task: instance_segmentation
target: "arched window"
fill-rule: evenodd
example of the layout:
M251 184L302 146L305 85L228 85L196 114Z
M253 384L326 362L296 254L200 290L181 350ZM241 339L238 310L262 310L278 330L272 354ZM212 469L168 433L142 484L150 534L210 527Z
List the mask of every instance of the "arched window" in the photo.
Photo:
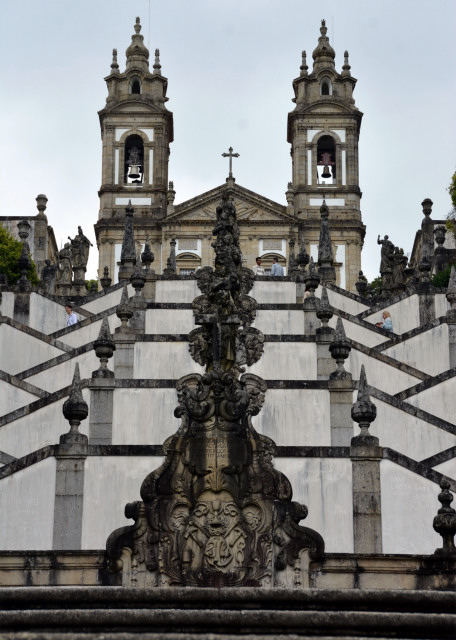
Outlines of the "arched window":
M317 149L317 184L336 184L336 147L334 139L331 136L325 135L318 140Z
M137 76L133 76L130 80L130 93L133 94L140 94L141 92L141 81L139 77Z
M331 81L329 77L325 77L321 79L320 88L320 94L323 95L332 95L332 86Z
M144 178L144 147L142 138L138 135L130 135L125 142L124 179L125 184L139 184L143 182Z

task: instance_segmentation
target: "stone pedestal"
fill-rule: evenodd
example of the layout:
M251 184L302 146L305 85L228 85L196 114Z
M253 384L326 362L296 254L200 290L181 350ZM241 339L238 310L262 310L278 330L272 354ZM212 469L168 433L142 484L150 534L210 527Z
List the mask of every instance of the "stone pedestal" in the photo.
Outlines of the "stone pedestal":
M419 307L419 314L420 326L424 326L432 323L436 316L435 313L435 301L434 288L432 284L428 282L423 282L418 285Z
M130 325L133 330L137 333L141 333L141 334L145 332L145 318L147 307L147 303L144 297L140 294L137 294L130 299L129 303L133 311L133 315L130 320Z
M114 340L116 345L116 350L114 356L114 371L117 379L128 379L133 378L134 366L134 353L135 337L133 332L131 333L119 333L114 336Z
M90 411L89 438L90 444L99 445L107 445L112 444L113 395L115 384L114 377L106 378L97 377L92 379L90 386Z
M332 341L334 336L334 330L330 327L321 327L316 329L317 357L317 380L327 380L331 374L336 370L336 365L329 351L329 345Z
M316 331L322 325L316 314L317 306L317 298L314 296L310 296L304 299L303 307L304 311L304 335L315 335Z
M331 446L349 446L353 435L353 421L351 415L351 411L353 404L353 397L354 383L352 379L330 379L328 382L328 388L330 392L330 414ZM334 370L334 360L331 359Z
M53 546L54 550L70 549L75 550L81 549L84 482L84 467L87 454L87 436L79 434L78 442L61 443L56 450L56 479L54 513Z
M447 312L446 317L448 326L449 348L449 364L450 368L456 368L456 309L452 309Z
M382 553L381 491L380 476L380 462L382 458L382 448L375 443L379 440L371 436L365 438L359 437L353 438L350 450L350 455L352 462L353 506L354 548L354 553Z
M29 325L30 315L30 292L26 293L19 292L14 294L14 303L13 318L19 322L27 326Z
M149 272L145 271L146 280L145 281L144 287L142 291L143 295L146 300L151 302L155 302L156 296L156 287L157 275L153 272Z

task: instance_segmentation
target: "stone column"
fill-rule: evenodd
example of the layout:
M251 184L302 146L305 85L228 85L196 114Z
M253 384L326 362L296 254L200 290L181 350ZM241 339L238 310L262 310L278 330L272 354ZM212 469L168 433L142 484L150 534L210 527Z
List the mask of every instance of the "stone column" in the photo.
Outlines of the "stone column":
M107 368L107 360L112 357L113 353L117 348L111 336L107 317L104 317L98 338L94 343L94 347L96 354L100 359L100 368L92 373L90 408L90 420L89 433L90 443L98 445L108 445L112 443L113 398L115 383L114 373Z
M114 368L115 374L118 379L128 379L133 378L134 368L134 356L135 334L134 330L128 326L128 320L133 316L133 311L129 303L127 286L123 290L121 300L116 310L116 314L123 324L115 330L115 338L116 350L114 360Z
M350 342L346 337L342 321L338 316L334 337L329 346L329 350L333 359L336 360L337 366L335 370L329 375L328 387L330 394L330 408L331 442L331 446L349 446L353 433L353 422L351 416L351 412L353 401L353 392L354 386L351 373L344 369L344 362L348 357L351 350L351 346Z
M138 261L136 267L130 279L132 284L135 289L135 294L130 301L130 306L133 312L133 315L130 321L130 325L135 332L142 335L145 331L145 319L147 307L147 303L142 293L146 280L146 276Z
M322 326L316 329L317 363L317 380L327 380L335 369L335 363L330 354L329 347L334 338L334 329L328 326L328 322L332 318L333 314L332 308L330 307L326 288L323 286L320 300L316 314L317 318L321 321Z
M81 548L83 513L84 473L85 460L87 456L88 440L86 435L79 433L80 422L88 416L88 407L82 396L80 385L79 365L76 364L72 386L69 397L63 405L63 414L70 424L70 431L60 437L60 443L56 449L56 482L54 512L53 549L58 550L76 550Z
M446 314L446 320L448 325L449 345L449 364L450 368L456 367L456 271L454 266L452 266L450 276L446 297L451 306L451 307Z
M368 431L370 424L376 417L376 407L370 400L364 367L362 365L359 386L358 397L352 409L352 419L360 425L361 434L351 439L350 455L352 462L353 505L354 549L354 553L382 553L381 485L380 480L380 464L383 454L382 448L378 444L378 438L370 435Z
M304 335L315 335L316 329L320 327L320 321L317 317L316 313L317 311L318 301L315 295L315 290L318 286L320 279L316 271L314 263L312 258L310 258L309 268L304 277L306 291L303 304L304 316Z

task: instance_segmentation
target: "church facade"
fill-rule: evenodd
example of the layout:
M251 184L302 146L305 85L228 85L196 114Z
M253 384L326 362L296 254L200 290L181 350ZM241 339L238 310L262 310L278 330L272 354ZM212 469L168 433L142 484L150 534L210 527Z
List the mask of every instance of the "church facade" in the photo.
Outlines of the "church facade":
M355 105L353 93L357 80L352 77L346 51L341 74L335 70L335 53L330 44L323 20L317 46L313 52L313 70L309 72L304 51L299 75L293 82L295 108L288 114L288 141L291 145L292 181L288 184L284 203L278 203L236 184L231 167L232 149L226 155L230 155L230 170L227 181L233 191L238 217L244 266L252 268L259 255L268 274L274 255L287 272L294 250L304 245L307 252L317 258L320 228L320 208L324 199L328 207L337 284L354 292L361 265L361 252L365 231L361 216L358 162L358 145L362 114ZM126 49L126 71L120 72L115 49L110 74L106 78L108 93L106 105L99 113L103 144L102 179L99 217L95 227L99 256L99 277L106 267L116 283L125 220L125 209L130 201L134 211L134 226L138 252L148 238L155 257L154 269L158 274L163 272L170 254L170 241L175 240L177 274L185 275L212 264L211 238L214 221L214 204L220 199L224 184L178 204L169 169L170 145L173 141L173 114L166 108L168 80L162 75L158 49L151 70L149 66L149 53L140 34L141 27L137 18L131 45Z

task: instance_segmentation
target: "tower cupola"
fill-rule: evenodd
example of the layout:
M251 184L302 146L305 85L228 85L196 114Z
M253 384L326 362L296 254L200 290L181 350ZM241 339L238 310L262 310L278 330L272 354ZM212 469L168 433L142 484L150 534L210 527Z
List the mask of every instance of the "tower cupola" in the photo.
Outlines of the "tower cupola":
M126 52L127 61L126 62L126 70L135 69L139 69L147 73L149 70L149 51L144 44L144 38L140 33L141 29L140 18L137 16L134 28L136 33L132 35L132 41Z
M329 43L329 39L327 35L327 29L324 18L321 22L320 31L321 35L319 38L317 47L314 50L312 56L314 61L313 70L315 74L322 69L335 68L335 52Z

